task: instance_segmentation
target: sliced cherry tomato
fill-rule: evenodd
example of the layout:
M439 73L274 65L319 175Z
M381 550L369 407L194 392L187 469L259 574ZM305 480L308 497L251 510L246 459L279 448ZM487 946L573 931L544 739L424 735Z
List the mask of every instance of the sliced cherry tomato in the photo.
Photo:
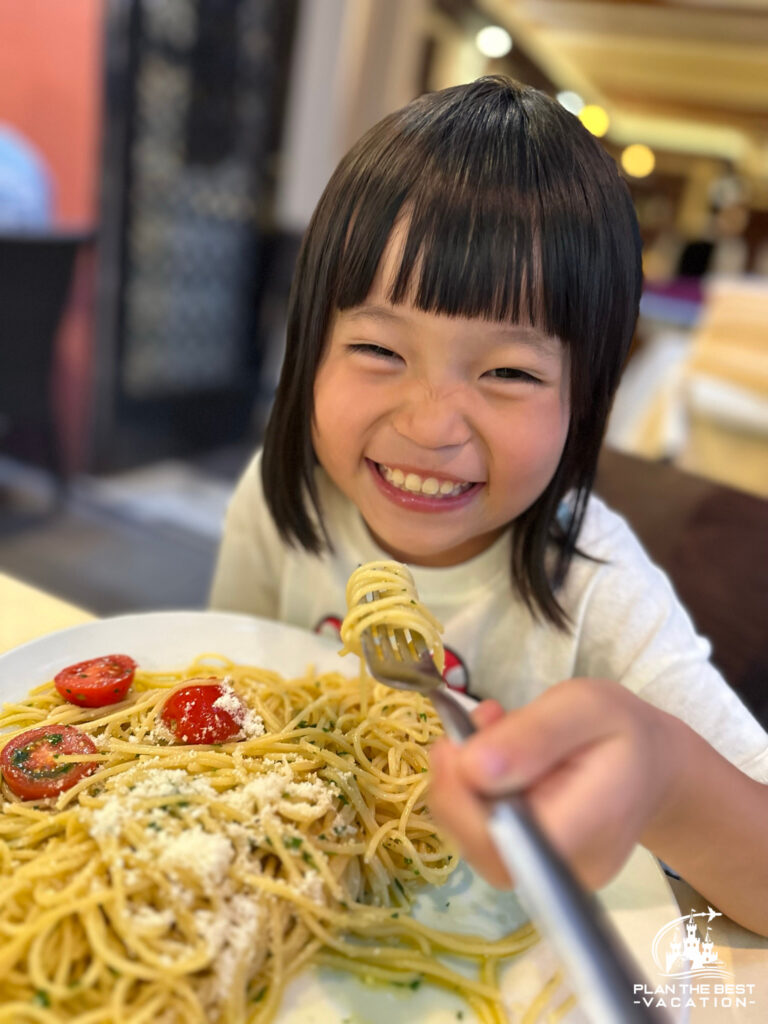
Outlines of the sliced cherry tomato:
M237 736L246 715L247 710L230 688L222 686L215 677L197 681L178 690L167 699L161 713L161 720L173 734L177 742L191 744L212 744L224 742Z
M53 796L70 788L82 778L92 773L97 767L97 763L58 763L57 755L82 753L91 754L97 752L97 748L90 736L73 726L45 726L23 732L14 737L5 745L0 753L0 770L9 788L22 799L35 799Z
M137 666L135 661L127 655L115 654L84 661L65 668L55 676L54 681L58 691L64 699L76 705L88 707L99 707L118 702L124 699L133 681L135 670Z

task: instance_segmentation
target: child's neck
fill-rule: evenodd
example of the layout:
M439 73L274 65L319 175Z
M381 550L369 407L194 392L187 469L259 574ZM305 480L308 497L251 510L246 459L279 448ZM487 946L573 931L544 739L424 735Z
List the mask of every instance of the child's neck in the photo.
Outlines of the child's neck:
M389 544L382 538L363 520L370 536L374 541L389 557L407 564L432 568L443 568L456 566L467 562L481 554L493 545L506 530L506 526L482 535L469 538L463 543L448 550L425 555L408 551L396 545Z

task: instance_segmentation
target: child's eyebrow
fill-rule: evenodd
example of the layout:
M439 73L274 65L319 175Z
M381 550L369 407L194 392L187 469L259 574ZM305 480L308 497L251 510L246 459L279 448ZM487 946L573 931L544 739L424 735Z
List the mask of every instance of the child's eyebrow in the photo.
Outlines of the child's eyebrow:
M530 324L517 324L483 320L483 325L499 336L499 342L520 343L548 352L555 352L562 344L558 338L547 334ZM387 324L400 324L408 322L408 316L399 312L394 308L376 304L366 304L343 310L342 314L348 321L369 320Z
M549 352L558 349L562 344L559 338L548 334L530 324L513 324L490 321L486 324L494 333L498 334L501 341L506 341L528 345Z
M399 323L403 322L408 318L385 306L367 304L364 305L342 310L342 315L349 320L369 319L381 322L390 323Z

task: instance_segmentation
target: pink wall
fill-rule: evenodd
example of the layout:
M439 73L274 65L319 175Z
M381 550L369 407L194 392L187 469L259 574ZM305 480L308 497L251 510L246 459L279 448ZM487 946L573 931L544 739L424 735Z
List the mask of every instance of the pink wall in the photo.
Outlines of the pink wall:
M58 226L95 227L97 219L100 164L100 124L103 86L102 47L106 0L0 0L0 120L9 123L30 141L47 161L55 181L55 215ZM78 258L69 303L62 320L57 338L54 381L54 406L65 462L72 471L87 466L90 422L96 259L91 245Z
M8 122L28 138L47 160L55 178L55 213L59 222L91 225L95 220L98 200L98 174L102 81L101 58L105 0L3 0L0 4L0 120Z

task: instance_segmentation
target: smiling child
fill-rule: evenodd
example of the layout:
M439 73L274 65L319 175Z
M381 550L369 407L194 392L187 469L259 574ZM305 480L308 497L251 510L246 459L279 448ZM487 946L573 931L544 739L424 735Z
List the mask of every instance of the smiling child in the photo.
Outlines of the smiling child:
M721 909L750 928L768 931L768 738L709 661L709 644L698 637L665 576L651 564L627 524L590 493L606 421L632 338L641 290L640 241L632 202L612 160L574 117L542 93L498 76L420 97L374 126L340 163L318 205L299 255L290 304L284 367L264 443L238 485L227 519L211 596L213 607L249 612L315 630L343 618L346 579L360 563L392 556L409 564L422 600L445 626L450 682L479 699L479 734L459 749L444 740L433 749L430 805L435 816L456 835L466 855L494 884L510 884L485 831L482 796L522 788L544 828L586 884L599 886L617 872L637 842L642 842Z

